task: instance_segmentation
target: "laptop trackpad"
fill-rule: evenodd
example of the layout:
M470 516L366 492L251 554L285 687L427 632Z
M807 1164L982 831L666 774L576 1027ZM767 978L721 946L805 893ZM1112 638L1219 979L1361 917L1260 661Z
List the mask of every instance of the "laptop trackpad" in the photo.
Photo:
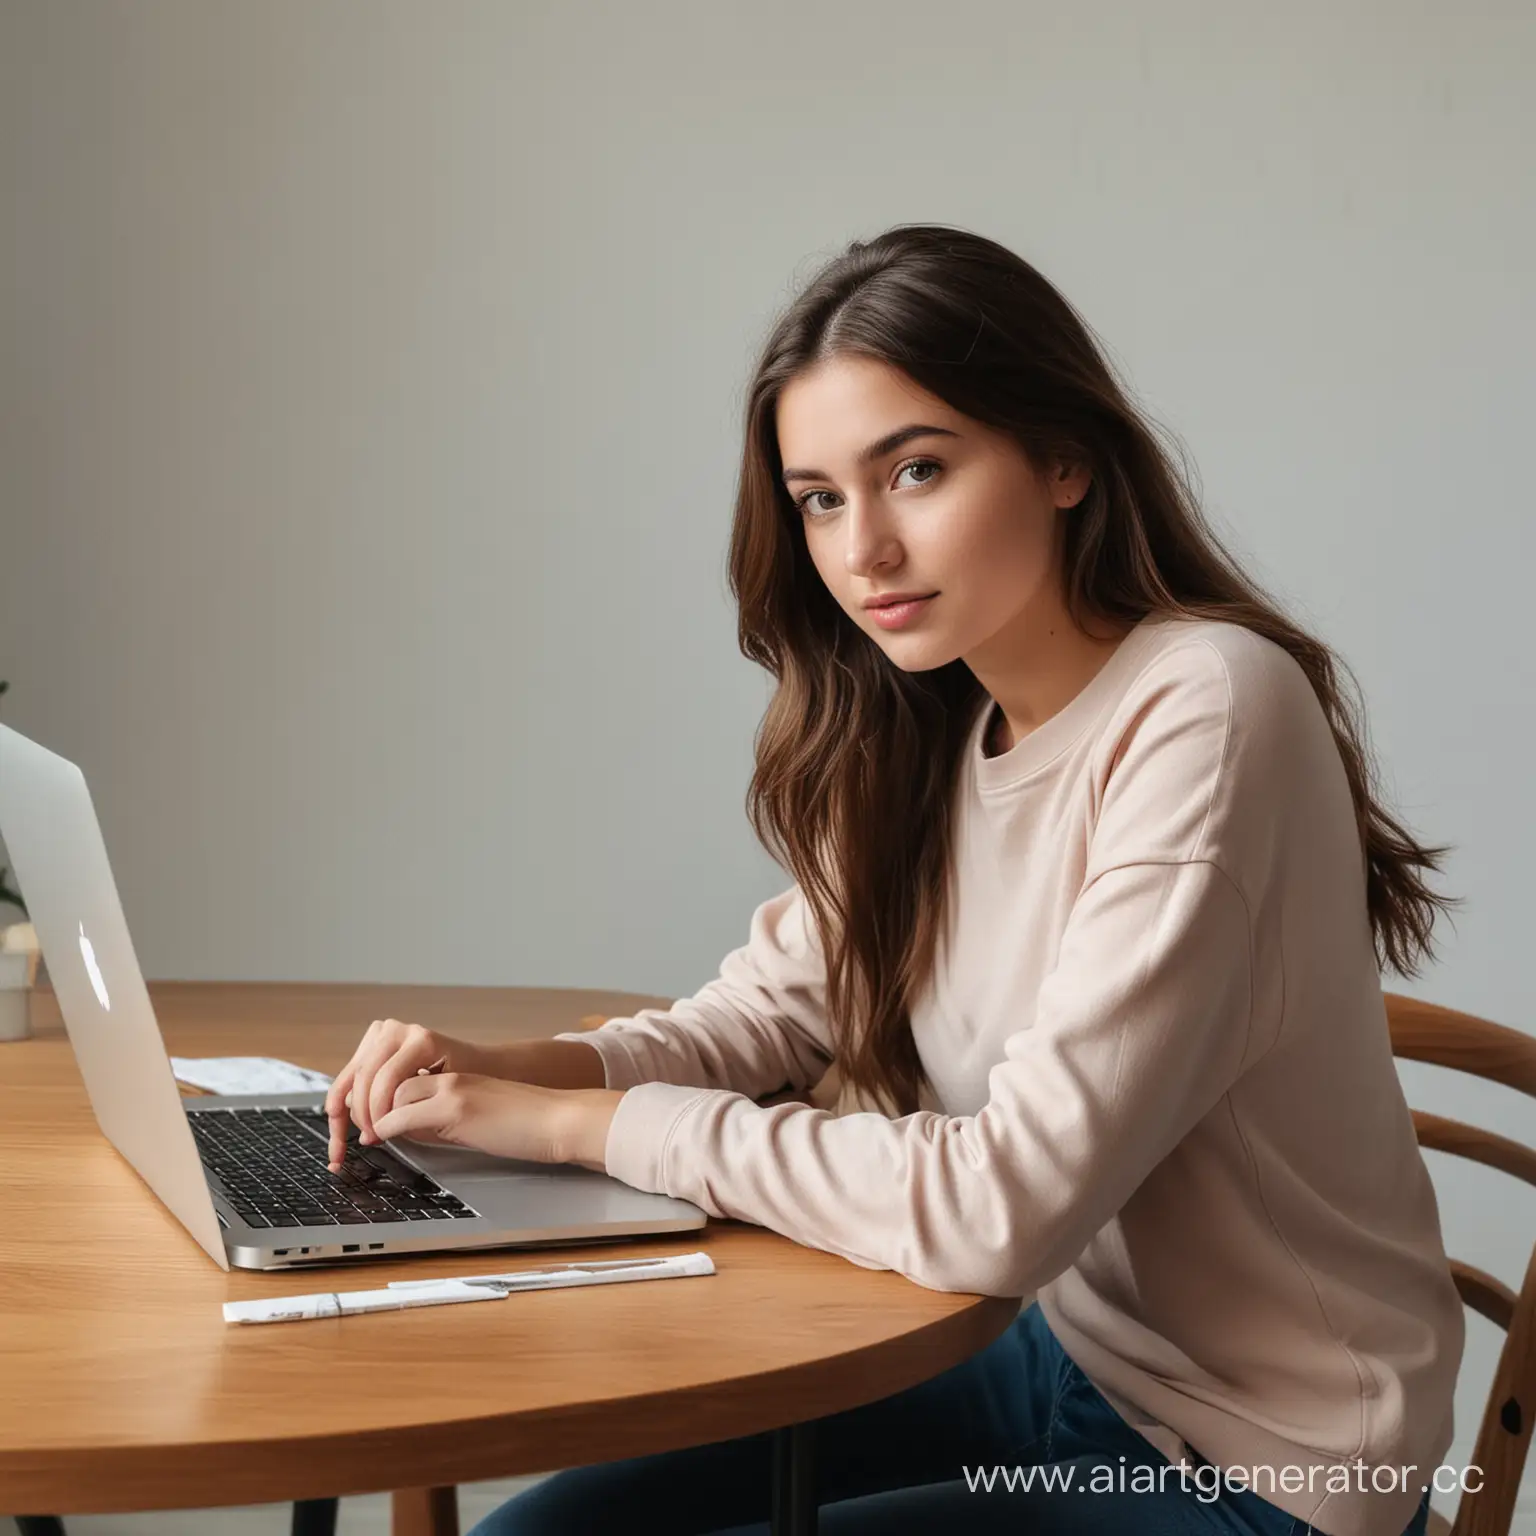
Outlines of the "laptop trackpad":
M561 1170L541 1163L503 1158L478 1150L418 1142L402 1137L388 1140L385 1144L392 1153L420 1171L443 1183L485 1178L505 1179L519 1177L546 1179L557 1176Z

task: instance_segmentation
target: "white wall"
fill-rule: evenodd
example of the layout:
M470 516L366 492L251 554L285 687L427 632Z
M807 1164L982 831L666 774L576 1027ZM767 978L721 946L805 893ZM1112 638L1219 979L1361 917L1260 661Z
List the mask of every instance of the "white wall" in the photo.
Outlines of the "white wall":
M1190 444L1215 517L1251 566L1342 652L1363 683L1388 791L1421 835L1456 844L1445 884L1469 898L1436 969L1405 990L1530 1027L1532 663L1524 611L1533 545L1527 465L1536 327L1532 10L1511 4L984 3L404 4L394 0L0 0L0 672L13 680L6 718L86 767L142 958L151 976L610 985L680 994L702 983L782 876L754 844L741 809L766 682L736 654L723 570L745 371L769 321L799 280L849 238L912 219L959 223L1003 240L1040 266L1084 312L1153 410ZM1450 1243L1517 1283L1536 1225L1536 1199L1436 1163ZM1418 1099L1530 1136L1528 1101L1409 1074ZM1464 1458L1490 1367L1491 1332L1474 1319L1457 1454Z

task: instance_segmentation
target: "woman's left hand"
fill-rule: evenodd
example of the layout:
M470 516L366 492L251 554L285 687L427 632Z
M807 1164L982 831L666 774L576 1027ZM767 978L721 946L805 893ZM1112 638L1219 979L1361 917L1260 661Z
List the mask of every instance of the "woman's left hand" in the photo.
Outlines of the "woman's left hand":
M396 1090L391 1108L372 1122L379 1139L402 1136L421 1141L477 1149L496 1156L545 1163L573 1163L604 1172L607 1133L623 1090L597 1089L552 1089L476 1074L448 1073L406 1079Z

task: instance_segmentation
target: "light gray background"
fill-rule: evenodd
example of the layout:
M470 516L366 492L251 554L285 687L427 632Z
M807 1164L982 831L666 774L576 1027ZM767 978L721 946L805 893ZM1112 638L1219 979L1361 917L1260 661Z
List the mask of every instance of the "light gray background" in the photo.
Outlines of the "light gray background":
M1530 1027L1532 662L1525 624L1533 546L1528 464L1536 327L1532 9L1510 4L992 3L404 4L394 0L0 0L0 673L13 681L6 719L86 768L145 970L152 976L584 985L692 992L744 936L751 906L788 882L753 842L742 804L767 681L737 654L723 566L748 365L769 323L798 283L849 238L915 219L960 224L1004 241L1039 266L1085 314L1147 406L1189 444L1215 521L1253 571L1341 653L1362 681L1386 792L1422 837L1455 844L1444 886L1468 897L1436 968L1402 990ZM1432 1155L1450 1246L1518 1284L1536 1225L1536 1198ZM1424 1070L1404 1073L1416 1101L1531 1136L1530 1102ZM1473 1317L1453 1461L1465 1461L1492 1365L1495 1331Z

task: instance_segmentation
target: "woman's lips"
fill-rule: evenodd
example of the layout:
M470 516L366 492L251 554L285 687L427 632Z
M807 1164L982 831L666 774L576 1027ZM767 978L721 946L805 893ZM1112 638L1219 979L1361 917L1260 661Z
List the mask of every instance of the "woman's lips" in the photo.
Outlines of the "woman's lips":
M933 594L928 597L896 603L881 607L875 607L867 610L872 620L882 628L892 630L902 628L916 620L926 613L938 594Z

